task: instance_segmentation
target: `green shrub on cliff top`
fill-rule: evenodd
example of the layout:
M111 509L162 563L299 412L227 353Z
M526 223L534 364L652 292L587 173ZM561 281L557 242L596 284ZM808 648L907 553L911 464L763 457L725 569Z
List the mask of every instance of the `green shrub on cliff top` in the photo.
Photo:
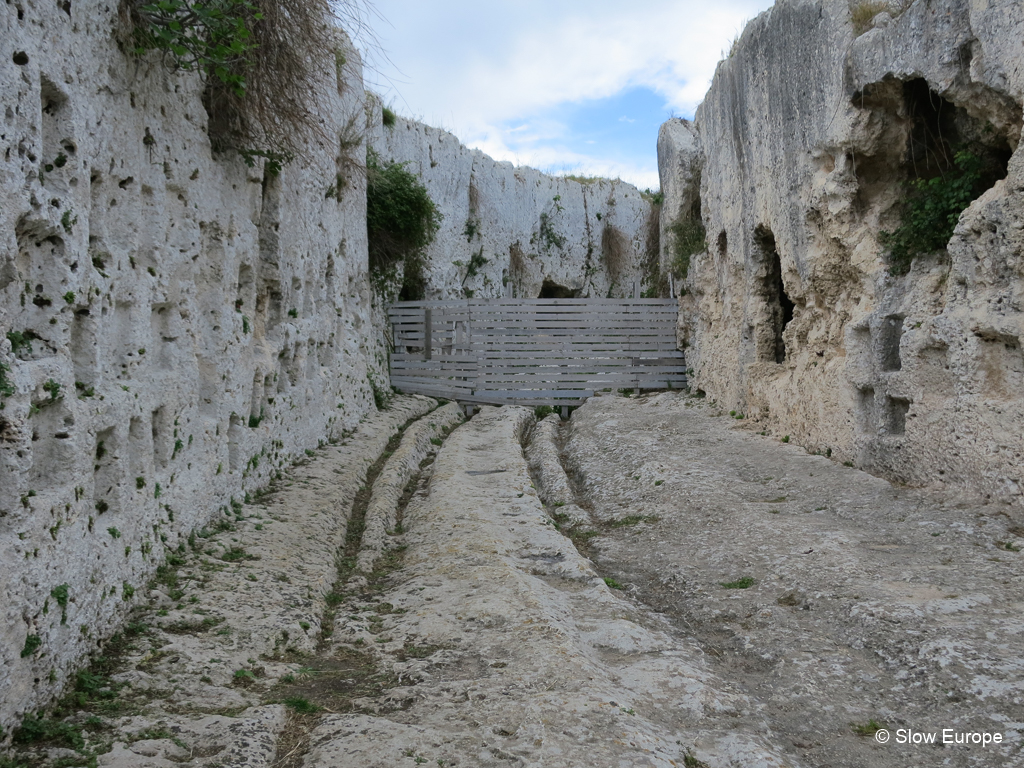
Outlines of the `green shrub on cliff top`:
M399 264L405 265L401 297L409 299L421 298L423 294L423 251L432 242L440 224L442 216L419 179L405 168L405 164L382 161L372 149L367 156L367 223L370 269L377 281L388 282Z

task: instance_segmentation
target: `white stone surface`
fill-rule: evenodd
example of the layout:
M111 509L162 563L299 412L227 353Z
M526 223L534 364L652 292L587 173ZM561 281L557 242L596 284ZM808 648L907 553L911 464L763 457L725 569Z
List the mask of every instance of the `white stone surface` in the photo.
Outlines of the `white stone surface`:
M404 685L390 690L385 700L364 702L377 716L326 717L313 732L304 768L326 768L354 760L368 768L392 766L404 758L456 766L499 766L511 761L525 766L679 766L698 736L702 745L696 756L715 755L712 766L793 766L771 745L754 706L708 673L701 651L683 639L670 636L661 621L608 587L547 516L532 486L520 444L534 417L527 408L484 408L446 440L434 462L428 493L415 495L405 511L406 549L403 567L379 599L391 607L375 634L366 635L362 616L340 614L333 638L338 647L369 647ZM395 658L405 647L435 647L425 658Z
M114 38L117 3L18 3L0 4L0 103L0 358L15 389L0 409L0 724L6 728L60 690L70 671L119 625L131 600L166 552L233 499L266 484L280 467L355 424L373 405L367 375L387 381L371 322L366 260L364 183L354 173L339 200L323 196L338 171L336 147L312 145L275 178L258 162L250 168L235 154L212 154L197 74L170 73L155 56L137 60L124 56ZM364 120L360 57L349 49L348 64L310 95L330 137ZM9 331L35 334L31 347L12 352ZM68 585L66 611L56 606L60 585ZM25 645L28 637L40 638L38 649Z
M541 500L548 506L566 504L572 500L572 492L567 478L558 457L557 437L561 420L558 414L552 413L536 423L531 432L525 451L531 475L536 479Z
M399 117L392 128L382 126L379 103L369 99L369 143L383 159L404 163L407 169L420 177L444 218L434 243L427 250L427 298L463 298L467 288L477 298L502 296L506 279L511 282L515 297L537 298L546 279L580 297L631 297L634 281L642 282L641 290L648 290L650 270L644 264L657 265L657 215L635 187L620 181L596 180L586 183L546 175L536 170L495 161L480 151L469 149L448 132ZM488 260L475 276L468 276L469 263L476 252Z
M673 223L695 213L700 217L700 184L703 161L699 134L691 121L679 118L674 118L662 124L659 130L657 147L659 162L659 182L664 199L660 219L660 236L661 264L665 267L670 267L673 259L672 250L672 235L669 230Z
M678 393L654 393L637 398L591 398L563 428L565 462L600 534L587 542L596 569L617 579L637 603L657 611L679 634L704 649L709 670L755 699L777 746L807 765L884 768L939 765L1008 768L1024 763L1021 692L1024 688L1024 626L1019 609L1024 577L1016 541L1024 531L992 504L968 503L950 494L903 487L763 435L748 419L730 419L724 407ZM986 732L1002 734L1001 745L943 750L896 742L898 727L922 731ZM894 738L884 746L853 730L873 719L889 728ZM712 766L723 747L697 739L697 756ZM753 580L746 588L725 588L745 576ZM632 525L620 525L628 516L646 516Z
M338 557L346 542L347 526L358 491L366 483L368 470L400 428L437 406L429 397L396 397L387 410L369 415L348 438L314 452L285 473L268 494L249 504L242 504L201 531L177 554L170 579L165 571L146 592L139 621L149 628L133 636L110 676L117 690L97 708L107 729L86 731L94 747L99 739L112 742L112 749L101 756L98 764L112 768L165 768L174 764L208 768L228 765L254 768L275 765L288 715L271 688L289 674L294 677L317 650L328 596L339 578ZM80 723L86 716L78 711L69 720Z
M464 417L458 404L452 401L409 427L404 434L400 445L388 459L377 478L365 514L365 523L360 550L357 559L357 569L367 574L371 572L377 559L387 547L388 532L395 528L397 521L397 507L404 490L424 459L436 451L435 440L439 443L448 432L462 422Z

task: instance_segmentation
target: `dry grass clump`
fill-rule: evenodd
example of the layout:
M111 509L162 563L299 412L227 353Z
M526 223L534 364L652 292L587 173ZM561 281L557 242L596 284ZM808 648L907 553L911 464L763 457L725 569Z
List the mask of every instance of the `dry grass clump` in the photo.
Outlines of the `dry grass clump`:
M630 246L629 239L623 231L607 222L602 230L601 245L601 252L605 267L612 283L620 283L630 267L632 259L632 252Z
M205 81L204 103L209 115L209 132L216 150L235 149L252 154L286 160L307 140L328 138L322 117L314 110L316 85L336 75L340 26L359 23L360 0L332 4L329 0L222 0L216 4L182 0L154 3L149 0L121 0L122 39L137 56L153 50L162 51L165 63L174 70L198 71Z
M890 10L888 0L861 0L850 6L851 15L851 19L854 29L855 35L859 36L869 30L875 17L879 14Z
M238 66L246 81L246 89L241 95L216 78L208 78L204 101L210 116L210 132L224 141L228 148L254 146L285 153L296 150L296 139L317 137L326 139L323 123L311 108L311 84L327 77L337 42L333 21L336 17L328 0L258 0L253 4L264 17L251 26L255 46L249 59Z

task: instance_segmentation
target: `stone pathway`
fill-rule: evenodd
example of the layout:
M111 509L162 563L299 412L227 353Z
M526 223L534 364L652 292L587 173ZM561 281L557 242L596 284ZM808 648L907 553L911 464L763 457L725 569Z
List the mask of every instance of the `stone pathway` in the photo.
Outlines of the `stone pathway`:
M923 491L897 487L865 473L758 434L712 405L680 394L659 394L636 399L596 397L576 412L566 430L564 460L579 497L601 535L586 539L599 569L622 583L629 598L663 613L680 635L694 639L712 661L711 669L757 701L778 745L795 761L818 766L1016 766L1024 764L1024 577L1024 529L1008 508L940 497ZM1002 746L927 746L896 743L899 728L927 734L944 730L1002 734ZM883 725L893 737L882 746L869 733Z
M391 712L330 715L313 730L306 768L326 768L343 764L380 768L421 763L451 766L685 766L694 726L706 732L709 748L747 766L781 766L786 764L763 739L763 722L751 715L748 701L720 684L708 672L698 649L669 635L665 622L612 590L555 526L536 496L520 444L533 422L532 412L521 408L485 409L452 435L436 458L428 492L413 498L405 513L407 552L398 580L380 597L391 607L374 637L363 614L342 617L333 639L339 649L364 640L403 683L389 691L383 706L399 707ZM722 727L700 728L708 712L722 713ZM364 702L371 710L380 703Z
M1021 764L1020 531L998 509L936 500L755 434L703 401L667 392L641 398L600 397L575 412L570 424L520 408L486 408L464 425L454 403L438 409L427 398L399 398L339 446L327 447L261 499L228 511L160 572L136 621L78 681L77 692L51 717L27 724L33 734L2 768L90 765L114 768L300 768L436 766L681 766L685 768ZM999 731L1007 741L989 748L880 745L871 734L880 726L895 729Z

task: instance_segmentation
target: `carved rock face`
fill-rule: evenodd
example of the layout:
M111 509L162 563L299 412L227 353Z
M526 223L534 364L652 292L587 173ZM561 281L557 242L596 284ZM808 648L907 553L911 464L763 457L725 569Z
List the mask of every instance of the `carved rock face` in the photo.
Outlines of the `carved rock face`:
M357 422L373 404L366 373L380 371L367 285L363 183L356 173L334 199L323 194L337 176L335 157L315 151L273 175L260 158L249 168L235 153L212 154L198 76L168 71L157 61L124 58L111 36L117 6L55 4L4 14L0 33L24 53L0 62L0 91L6 108L0 145L0 359L13 394L0 396L0 694L0 723L7 729L58 691L74 665L117 627L150 573L179 542L232 500L266 484L279 467ZM342 133L353 115L365 120L357 52L348 50L350 87L339 93L333 72L313 93L328 130ZM66 584L66 611L54 611L51 590Z
M812 5L784 1L749 24L733 54L722 62L695 122L697 141L673 121L664 126L658 150L667 212L693 204L693 167L701 167L700 202L709 249L692 257L679 329L697 387L813 451L831 449L835 456L905 482L954 484L1021 507L1024 447L1018 426L1024 415L1024 318L1021 300L1023 273L1021 138L1023 86L1016 43L1024 29L1024 13L1016 2L992 2L982 9L960 0L947 0L932 8L918 2L877 18L855 35L846 0ZM906 219L915 189L935 183L943 196L960 174L956 153L968 152L982 167L964 210L950 214L956 226L948 242L900 262L882 232L896 233Z
M369 143L383 159L402 163L420 178L443 216L441 227L426 253L426 299L499 297L510 291L515 297L632 297L634 282L642 282L642 290L649 290L657 270L658 221L651 203L632 184L604 179L577 180L550 176L532 169L495 161L478 150L469 149L450 133L399 117L393 126L376 125L369 133Z

